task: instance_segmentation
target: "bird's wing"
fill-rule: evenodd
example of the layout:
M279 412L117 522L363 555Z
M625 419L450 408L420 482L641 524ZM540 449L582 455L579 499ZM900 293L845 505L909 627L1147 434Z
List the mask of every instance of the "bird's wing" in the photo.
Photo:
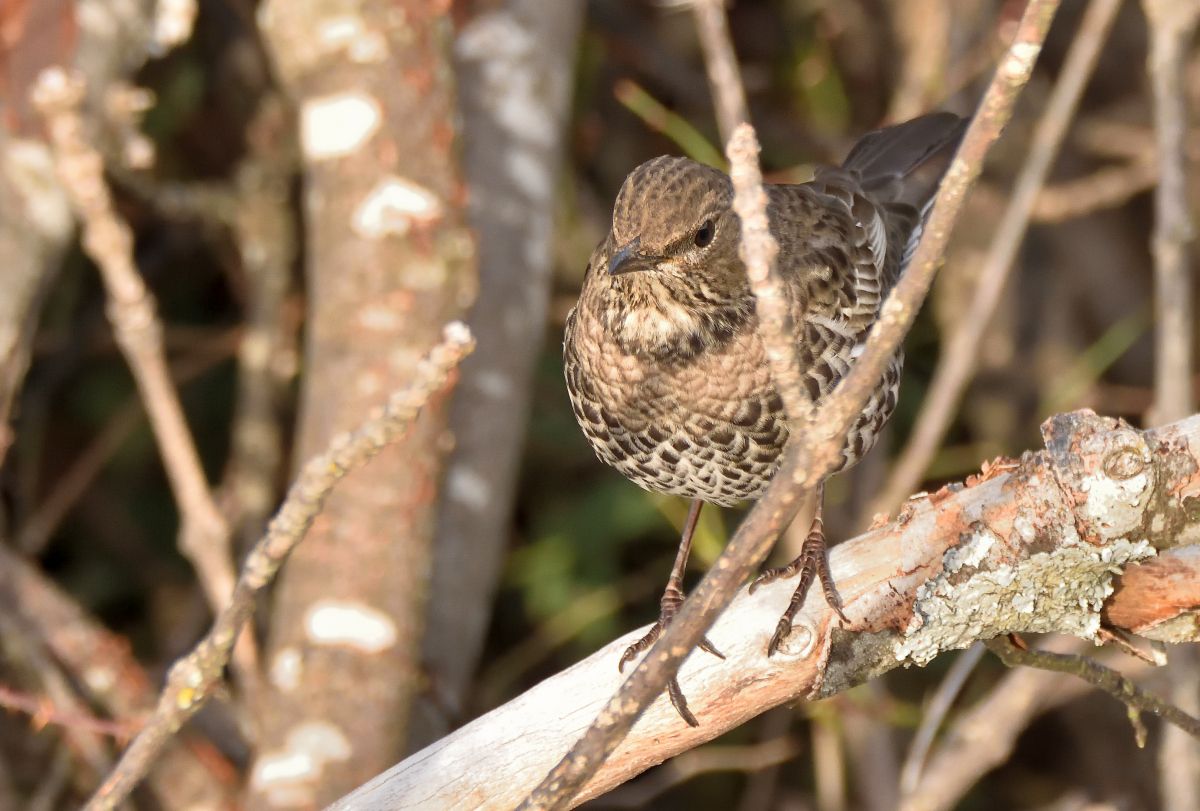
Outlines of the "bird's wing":
M847 186L830 195L809 184L801 186L769 186L771 228L780 244L779 269L792 294L793 326L800 365L810 397L816 400L824 396L843 378L873 322L885 291L885 273L888 261L886 224L870 201Z

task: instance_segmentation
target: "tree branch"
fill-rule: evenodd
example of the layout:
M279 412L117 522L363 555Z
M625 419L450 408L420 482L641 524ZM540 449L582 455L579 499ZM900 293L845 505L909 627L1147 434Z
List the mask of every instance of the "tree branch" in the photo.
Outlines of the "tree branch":
M113 811L142 778L158 754L187 719L193 716L215 691L239 633L254 611L258 595L273 579L289 552L302 540L334 486L350 472L363 466L386 446L403 438L427 400L447 383L453 369L473 347L473 339L464 324L452 322L443 330L443 339L418 366L412 385L389 398L382 414L367 420L355 432L336 436L327 450L306 463L265 534L248 556L230 601L217 617L210 631L191 653L172 666L154 712L131 743L113 771L85 806L85 811Z
M1041 190L1120 6L1122 0L1093 0L1067 55L1062 72L1036 128L1029 154L1019 175L1010 201L979 274L975 295L956 335L943 343L942 353L909 440L878 497L866 515L895 510L909 493L916 491L943 439L972 373L982 339L1002 294Z
M744 588L707 634L728 660L698 657L686 660L679 675L702 726L691 729L675 713L666 696L659 695L571 804L593 798L652 766L715 737L771 707L796 700L828 697L903 664L925 664L942 652L1010 632L1063 632L1094 640L1104 618L1133 617L1127 606L1142 606L1134 624L1145 635L1200 639L1195 623L1180 631L1190 612L1200 609L1200 547L1169 548L1181 538L1196 538L1200 522L1200 415L1153 432L1139 432L1116 420L1079 412L1053 417L1043 428L1047 449L935 493L911 500L894 523L834 547L830 560L853 628L844 630L822 598L807 601L784 648L770 660L763 654L776 618L790 597L790 583L770 583L749 595ZM631 633L401 763L332 806L329 811L456 808L468 802L477 809L510 809L571 746L622 680L611 662L644 629ZM1166 583L1175 583L1180 600L1161 599ZM1161 568L1173 572L1169 578L1147 574Z
M983 158L1009 118L1020 90L1028 80L1057 5L1057 0L1030 0L1013 43L999 67L941 187L922 240L908 268L883 305L863 353L852 370L810 422L796 431L770 487L742 524L708 574L685 603L676 618L626 680L581 739L520 806L521 811L563 808L597 771L661 691L700 638L731 601L735 593L766 556L807 495L837 464L847 432L881 377L890 358L909 329L936 273L955 219L962 209L967 189L981 171ZM804 636L794 631L794 640Z

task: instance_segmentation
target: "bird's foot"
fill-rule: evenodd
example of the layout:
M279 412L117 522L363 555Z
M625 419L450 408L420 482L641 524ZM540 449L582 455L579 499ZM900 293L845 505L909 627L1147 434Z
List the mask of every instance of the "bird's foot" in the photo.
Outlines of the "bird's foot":
M643 637L628 647L621 657L618 666L619 672L623 672L624 666L650 647L659 637L674 617L681 601L669 601L668 596L664 594L662 610L658 620ZM722 660L726 658L713 644L707 637L703 637L697 645L699 649L711 654Z
M660 618L642 638L626 649L618 664L619 671L623 672L624 666L650 647L658 638L674 617L682 600L682 595L674 593L669 586L667 592L663 597ZM689 708L686 699L678 682L677 676L672 676L668 684L668 694L672 704L682 719L691 727L699 727L699 722ZM723 660L726 658L707 637L703 637L696 647Z
M784 612L768 645L768 657L774 654L791 633L793 620L803 604L814 576L819 577L826 601L844 623L850 623L843 611L842 602L837 590L828 564L826 542L821 521L814 520L812 528L803 545L799 556L788 565L767 570L761 574L749 588L751 594L760 586L774 580L799 574L800 579L787 608Z

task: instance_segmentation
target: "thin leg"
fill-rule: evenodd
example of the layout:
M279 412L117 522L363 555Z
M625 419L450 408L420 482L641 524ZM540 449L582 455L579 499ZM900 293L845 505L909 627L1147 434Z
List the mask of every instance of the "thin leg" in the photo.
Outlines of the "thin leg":
M799 573L800 579L787 608L783 614L768 646L768 656L773 654L790 634L794 618L803 604L814 576L819 577L826 600L844 622L849 622L843 611L840 597L837 592L828 563L826 540L823 529L823 505L824 483L818 487L817 500L817 509L808 535L797 558L788 565L765 571L750 587L751 594L759 586L783 577L790 577Z
M683 580L694 534L703 504L702 500L692 499L676 559L667 585L660 602L660 618L645 636L629 647L622 656L618 668L622 672L625 665L653 644L673 618L684 599ZM688 724L697 727L696 719L688 709L677 681L672 679L669 690L673 705ZM720 658L725 658L706 637L698 644L699 648Z

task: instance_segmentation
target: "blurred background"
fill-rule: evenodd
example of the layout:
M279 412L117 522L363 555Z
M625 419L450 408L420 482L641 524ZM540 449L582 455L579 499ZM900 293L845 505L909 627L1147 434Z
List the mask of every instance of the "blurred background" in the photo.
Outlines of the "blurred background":
M41 68L74 65L86 76L85 137L102 155L115 211L132 227L136 267L158 304L164 350L235 563L257 538L299 465L404 383L446 319L466 316L481 341L451 398L441 397L414 438L352 480L292 559L256 618L257 673L245 671L181 733L178 745L132 802L138 808L319 808L398 760L656 616L687 503L642 491L594 458L573 419L562 377L561 332L624 176L643 160L669 153L721 165L720 138L695 15L687 3L611 0L306 3L2 0L0 10L3 176L0 185L0 531L0 809L76 809L99 783L137 716L151 705L166 669L209 628L212 600L181 547L179 502L106 310L106 285L79 239L29 92ZM1147 17L1140 3L1064 0L1036 69L961 218L945 266L905 346L907 361L897 411L876 451L828 485L826 527L832 543L854 536L909 493L967 477L986 461L1041 447L1039 424L1051 414L1084 406L1143 427L1156 423L1152 236L1158 168ZM589 804L588 808L875 810L901 808L1183 810L1169 786L1197 754L1167 747L1157 725L1141 750L1121 705L1063 677L1010 675L996 659L960 653L887 676L826 701L777 709ZM862 132L937 108L971 114L1025 7L1021 0L736 0L727 17L768 182L804 182L818 162L838 162ZM997 237L1033 137L1073 47L1086 36L1103 46L1022 233ZM963 395L920 449L908 445L940 359L965 333L982 275L997 265L1009 277L978 327ZM301 632L305 607L324 598L367 601L395 624L398 641L380 660L316 645ZM362 734L353 758L333 754L300 781L273 781L264 764L282 762L297 713L339 718ZM341 161L319 155L309 101L366 94L377 103L368 148ZM432 195L441 219L417 222L403 205L372 221L352 202L381 189L381 177ZM995 744L925 806L911 800L945 752L971 749L970 722ZM1104 653L1148 689L1200 699L1188 650L1175 673ZM712 563L743 512L705 507L691 564L694 579ZM1200 63L1191 50L1192 27L1184 26L1183 103L1195 109ZM912 745L940 687L945 700L927 761ZM1186 129L1187 156L1200 153L1200 134ZM1184 188L1194 206L1200 181L1189 171ZM893 464L906 450L914 455L904 479Z

